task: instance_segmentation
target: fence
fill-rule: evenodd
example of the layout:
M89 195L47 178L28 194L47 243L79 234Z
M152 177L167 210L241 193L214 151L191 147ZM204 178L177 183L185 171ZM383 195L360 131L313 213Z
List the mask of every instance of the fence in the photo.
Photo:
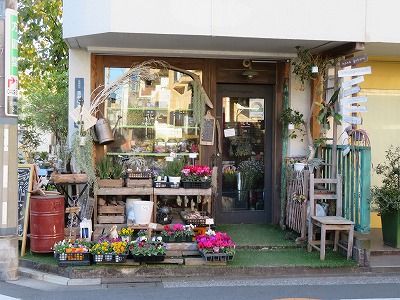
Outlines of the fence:
M365 233L369 232L370 228L370 205L371 165L371 148L364 146L352 146L350 151L347 155L343 156L343 151L345 150L346 146L337 145L337 171L342 175L343 181L343 209L342 213L344 217L355 222L355 229L360 232ZM328 145L322 148L322 158L327 165L322 168L322 177L329 177L331 172L332 164L332 146Z

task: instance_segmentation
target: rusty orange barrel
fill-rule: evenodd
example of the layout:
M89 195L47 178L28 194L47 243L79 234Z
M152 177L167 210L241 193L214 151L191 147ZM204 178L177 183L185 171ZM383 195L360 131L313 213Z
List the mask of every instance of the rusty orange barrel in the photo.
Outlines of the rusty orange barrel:
M30 205L30 247L32 252L45 253L53 252L52 248L54 243L64 239L64 196L56 195L47 195L45 196L31 196Z

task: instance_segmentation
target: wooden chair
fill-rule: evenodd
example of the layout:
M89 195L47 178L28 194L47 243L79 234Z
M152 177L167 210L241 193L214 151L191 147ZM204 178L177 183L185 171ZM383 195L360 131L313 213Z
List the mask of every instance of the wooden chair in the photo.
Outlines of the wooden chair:
M311 252L313 247L314 248L320 251L320 259L325 260L325 250L326 244L331 244L333 241L327 241L326 238L327 231L334 231L334 251L337 251L338 246L346 250L347 250L347 259L351 258L352 253L354 230L354 222L353 222L342 217L342 180L339 174L336 179L330 179L314 178L314 174L310 172L309 190L310 212L310 221L308 227L308 251ZM316 199L331 199L336 201L336 216L325 216L319 217L315 215L316 211ZM347 248L339 244L340 231L348 231L348 237ZM332 185L336 185L336 189L332 191L314 189L316 184ZM316 241L315 237L314 226L321 228L321 239Z

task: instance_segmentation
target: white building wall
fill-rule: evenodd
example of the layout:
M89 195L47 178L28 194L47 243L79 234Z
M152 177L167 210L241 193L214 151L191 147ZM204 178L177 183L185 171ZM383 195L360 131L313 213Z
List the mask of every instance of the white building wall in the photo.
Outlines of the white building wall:
M310 85L307 83L302 87L300 82L291 71L290 84L290 107L293 109L298 111L303 114L304 118L309 114L311 94ZM288 151L287 155L290 157L297 156L308 156L307 141L306 136L300 136L295 139L289 139ZM300 140L303 139L303 141Z
M93 34L112 32L119 33L145 33L191 35L265 38L272 39L283 39L373 42L400 42L400 37L398 12L400 8L400 0L340 0L332 1L310 0L254 0L250 2L241 0L166 0L162 1L154 0L141 1L137 0L64 0L64 37L68 38Z
M75 89L75 78L84 78L84 94L83 96L84 100L84 104L87 108L90 102L90 74L91 66L90 68L91 60L91 54L85 50L74 49L70 49L69 53L69 110L70 113L75 107L76 100ZM70 117L69 119L68 129L69 135L69 142L71 139L71 134L75 131L74 127L74 123Z

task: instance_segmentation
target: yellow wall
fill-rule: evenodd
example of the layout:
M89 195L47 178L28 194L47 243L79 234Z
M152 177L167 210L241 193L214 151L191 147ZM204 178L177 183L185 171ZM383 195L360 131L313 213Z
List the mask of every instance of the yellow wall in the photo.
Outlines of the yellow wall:
M400 146L400 57L370 57L368 62L360 66L372 66L372 74L364 76L365 80L361 85L361 94L368 95L368 101L366 104L368 112L361 114L364 123L359 127L366 130L371 140L372 158L373 167L384 160L385 152L390 145ZM371 228L381 228L381 223L380 216L375 212L371 212ZM372 186L380 184L380 180L373 169L372 174Z

